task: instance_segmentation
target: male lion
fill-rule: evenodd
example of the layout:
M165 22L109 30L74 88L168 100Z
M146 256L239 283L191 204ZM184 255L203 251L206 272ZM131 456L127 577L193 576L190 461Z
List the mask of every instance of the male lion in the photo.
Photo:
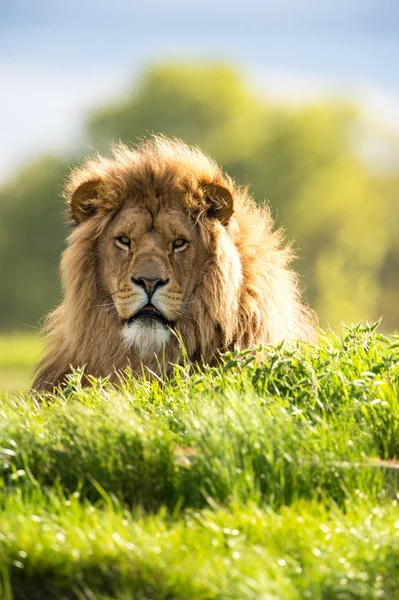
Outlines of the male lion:
M235 348L242 349L258 344L275 343L283 339L308 340L313 338L313 319L309 310L300 303L296 275L288 268L292 257L289 248L283 246L281 232L272 230L273 223L269 210L257 206L244 189L239 187L211 160L195 148L190 148L180 141L155 136L133 150L121 144L113 146L111 158L97 157L88 159L83 166L73 171L66 185L65 195L75 227L61 261L61 270L64 300L47 320L48 341L44 356L37 369L33 388L52 390L75 367L85 366L85 373L115 380L118 373L129 366L138 376L144 366L158 373L167 371L180 358L182 344L190 360L213 362L219 353Z

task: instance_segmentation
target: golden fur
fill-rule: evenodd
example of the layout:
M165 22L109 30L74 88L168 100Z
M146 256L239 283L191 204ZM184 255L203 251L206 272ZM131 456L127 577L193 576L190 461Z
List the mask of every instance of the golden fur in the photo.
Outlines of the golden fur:
M274 343L284 340L312 340L314 335L313 316L300 302L296 276L289 267L292 258L290 249L283 244L282 234L274 229L269 209L258 207L243 188L237 186L216 164L197 149L189 147L179 141L154 136L134 150L120 144L113 147L111 158L93 157L72 172L66 186L65 195L75 225L61 263L64 301L49 317L46 326L48 338L44 356L37 368L34 389L51 389L73 368L84 366L86 374L116 378L117 372L129 367L139 375L143 366L159 373L179 360L182 341L190 360L212 362L220 352L235 348L242 349L259 344ZM168 327L153 318L131 317L151 303L173 326L174 336Z

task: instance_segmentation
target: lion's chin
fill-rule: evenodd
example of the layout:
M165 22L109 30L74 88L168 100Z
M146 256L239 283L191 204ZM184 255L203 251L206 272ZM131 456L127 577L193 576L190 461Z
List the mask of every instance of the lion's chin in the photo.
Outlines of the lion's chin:
M140 318L124 325L122 332L122 336L126 344L137 352L140 358L143 360L150 358L163 351L170 339L171 334L169 328L157 320L152 318Z

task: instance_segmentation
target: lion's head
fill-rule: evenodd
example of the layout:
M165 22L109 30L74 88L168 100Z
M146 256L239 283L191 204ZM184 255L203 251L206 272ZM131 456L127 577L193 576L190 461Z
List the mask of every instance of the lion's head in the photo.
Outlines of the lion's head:
M150 359L170 342L172 333L190 314L190 301L194 296L198 283L201 265L206 264L210 257L209 247L201 235L199 226L195 224L201 209L200 205L195 218L187 212L185 205L185 191L177 189L172 185L163 189L161 193L148 194L148 190L141 194L139 188L133 194L127 194L120 208L109 221L97 242L98 268L98 286L106 303L115 309L120 321L123 343L134 350L141 359ZM210 203L205 209L209 219L218 220L221 225L227 223L232 211L232 198L227 189L220 186L204 184L197 192L203 195L202 201ZM101 197L101 191L96 192L96 186L83 184L73 195L71 205L75 219L84 221L87 217L82 209L84 205L86 212L91 199L87 195Z
M281 234L272 231L272 222L268 208L258 208L245 191L237 186L209 159L196 149L190 148L178 141L155 137L133 150L121 144L113 147L112 158L93 157L71 174L66 186L65 195L75 227L62 260L61 269L65 299L49 318L50 342L34 383L35 388L51 387L61 381L71 367L86 366L86 372L98 376L114 376L116 372L129 366L139 373L144 365L154 370L160 370L177 361L182 343L190 359L210 361L220 352L234 347L243 348L259 343L275 342L284 338L305 339L312 335L312 321L307 311L299 302L295 275L288 268L291 252L282 246Z

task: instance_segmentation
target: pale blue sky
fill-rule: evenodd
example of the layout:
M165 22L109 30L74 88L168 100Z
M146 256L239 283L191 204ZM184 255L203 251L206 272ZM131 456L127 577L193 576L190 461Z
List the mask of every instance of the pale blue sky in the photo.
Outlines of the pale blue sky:
M0 179L9 176L19 163L36 153L47 150L70 151L85 144L82 135L84 117L88 110L126 88L148 64L169 59L221 59L236 65L269 94L287 99L298 96L311 96L326 92L356 97L399 129L399 2L395 0L332 0L320 1L306 0L246 1L206 0L189 3L185 0L135 2L124 0L105 2L90 0L0 0Z

